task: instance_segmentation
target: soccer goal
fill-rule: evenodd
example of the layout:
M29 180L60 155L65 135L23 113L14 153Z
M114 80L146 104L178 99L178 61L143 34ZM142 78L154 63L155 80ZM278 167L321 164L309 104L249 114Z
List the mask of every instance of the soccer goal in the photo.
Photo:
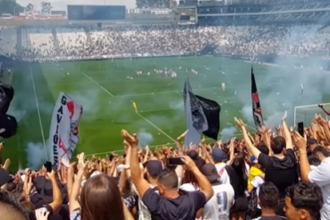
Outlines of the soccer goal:
M304 122L305 127L310 126L311 123L314 118L315 114L320 114L323 116L321 117L327 118L328 116L324 113L322 109L318 107L318 104L313 104L315 105L296 106L294 109L294 126L297 126L297 123L302 122ZM326 110L330 111L330 103L324 103L323 105Z

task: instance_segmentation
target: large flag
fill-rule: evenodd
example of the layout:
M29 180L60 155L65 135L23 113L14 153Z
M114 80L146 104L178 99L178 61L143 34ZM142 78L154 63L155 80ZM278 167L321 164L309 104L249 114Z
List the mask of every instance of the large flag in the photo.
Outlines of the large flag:
M186 117L187 128L188 132L185 138L185 143L188 148L190 143L194 143L197 147L200 142L202 132L206 136L217 140L218 133L220 128L220 111L221 109L218 103L216 102L194 94L190 85L188 77L185 82L184 91L184 101Z
M69 96L65 93L61 92L58 98L54 109L51 123L49 140L48 145L48 151L50 156L50 160L58 167L62 158L70 160L75 149L76 145L79 140L79 131L78 127L83 110L82 105L76 102Z
M258 93L254 75L253 71L253 67L251 67L251 87L252 105L252 109L255 125L257 130L260 130L263 124L263 120L261 106Z

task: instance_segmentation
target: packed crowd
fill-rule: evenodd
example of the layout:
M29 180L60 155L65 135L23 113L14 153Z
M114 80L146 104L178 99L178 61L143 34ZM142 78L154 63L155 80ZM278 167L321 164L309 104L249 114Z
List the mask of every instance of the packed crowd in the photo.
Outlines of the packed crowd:
M236 220L251 219L272 220L285 219L324 220L329 219L330 207L330 177L328 173L330 166L330 127L328 121L317 114L310 126L303 131L304 135L288 128L284 114L280 127L276 128L276 135L266 127L254 134L249 133L241 119L235 119L243 134L243 139L232 138L228 143L220 140L214 143L207 143L203 139L198 146L181 144L186 132L177 138L177 145L176 149L166 146L153 150L139 147L139 141L135 135L130 135L126 130L122 131L124 155L111 154L109 158L96 158L86 159L83 152L71 161L62 160L60 168L45 166L38 170L27 169L23 172L19 171L14 175L9 174L10 160L0 161L0 219L13 220L43 220L47 219L94 220L129 220L133 219L146 220L192 220L196 219L211 220L221 219ZM127 27L107 28L102 30L70 29L58 28L55 33L47 29L22 29L20 48L12 51L13 36L0 30L0 39L6 43L0 43L0 50L12 56L28 60L41 60L146 56L181 55L200 52L206 45L216 45L218 52L251 57L261 54L275 53L279 55L304 57L319 53L324 59L328 58L328 27L321 30L317 25L303 26L233 27L181 27L177 26L165 27ZM0 155L3 148L8 146L0 145Z
M329 59L329 53L330 27L321 28L323 26L313 25L285 26L271 25L267 26L174 26L134 26L106 27L100 30L87 29L82 27L62 28L57 28L55 34L51 29L39 28L22 29L21 36L17 38L17 34L13 29L7 30L6 29L0 30L0 51L10 56L16 57L26 60L57 60L78 59L132 57L151 56L162 56L196 54L208 45L215 45L218 53L242 56L251 58L263 54L274 54L282 56L305 57L316 55L325 59ZM18 44L17 39L22 39Z
M124 155L111 154L109 158L98 158L94 156L87 160L82 152L72 161L62 160L59 170L51 166L43 167L39 170L28 170L11 175L7 171L10 165L10 160L0 161L0 219L13 220L44 220L48 219L93 220L126 220L137 219L141 220L154 219L192 220L199 219L209 220L224 219L239 220L248 219L277 220L281 219L298 220L329 220L330 204L330 177L328 173L330 166L330 132L329 121L316 114L310 126L303 131L304 135L288 127L286 121L286 114L284 114L280 127L276 128L277 135L265 126L253 135L247 130L243 121L235 118L236 123L243 133L243 138L239 140L234 137L228 142L220 141L208 144L202 139L198 147L192 144L186 146L181 143L187 132L185 132L177 138L177 149L166 146L151 151L148 147L140 148L138 138L123 129L121 133L123 140ZM0 145L0 152L7 146Z

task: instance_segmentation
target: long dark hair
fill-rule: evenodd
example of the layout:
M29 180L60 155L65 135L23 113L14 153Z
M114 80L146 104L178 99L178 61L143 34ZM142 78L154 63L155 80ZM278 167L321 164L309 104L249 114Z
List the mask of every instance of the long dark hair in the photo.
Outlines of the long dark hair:
M205 164L206 163L205 160L198 156L198 153L195 151L190 151L188 154L188 155L195 163L198 169L201 170L201 169ZM195 176L191 171L187 170L186 170L184 174L184 183L190 183L194 185L194 186L198 186L198 184L197 180Z
M242 153L238 153L235 157L233 161L232 166L237 176L237 180L238 184L237 183L238 188L236 189L235 190L235 194L236 192L239 196L243 196L245 193L246 188L247 190L247 179L248 179L244 155ZM236 191L237 189L237 193Z
M125 220L124 215L124 209L123 204L118 186L113 179L104 174L100 174L89 179L84 185L81 192L81 220Z

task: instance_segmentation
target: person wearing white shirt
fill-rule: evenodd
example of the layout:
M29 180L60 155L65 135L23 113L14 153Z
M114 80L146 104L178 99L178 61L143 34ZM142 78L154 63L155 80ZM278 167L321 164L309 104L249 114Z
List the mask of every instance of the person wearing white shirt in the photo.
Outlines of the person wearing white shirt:
M208 201L204 207L203 214L203 220L219 220L217 219L229 220L230 212L230 208L232 207L234 200L234 195L235 193L233 187L229 184L223 184L219 181L219 177L218 173L214 164L207 163L202 167L201 172L204 174L211 184L214 191L213 197Z
M226 165L225 161L229 159L227 154L221 149L220 148L216 148L212 150L212 156L215 163L216 169L219 176L219 181L223 184L230 184L230 178L225 168L226 166Z
M327 149L321 146L315 147L312 153L321 161L321 164L312 168L311 167L308 160L306 146L306 140L297 133L294 136L294 143L296 147L299 151L299 156L301 177L302 181L307 182L314 183L320 187L322 192L323 198L323 204L322 208L320 212L321 216L321 220L330 220L330 178L329 172L330 168L330 154ZM324 123L323 129L329 129L329 128L326 122L322 122Z

